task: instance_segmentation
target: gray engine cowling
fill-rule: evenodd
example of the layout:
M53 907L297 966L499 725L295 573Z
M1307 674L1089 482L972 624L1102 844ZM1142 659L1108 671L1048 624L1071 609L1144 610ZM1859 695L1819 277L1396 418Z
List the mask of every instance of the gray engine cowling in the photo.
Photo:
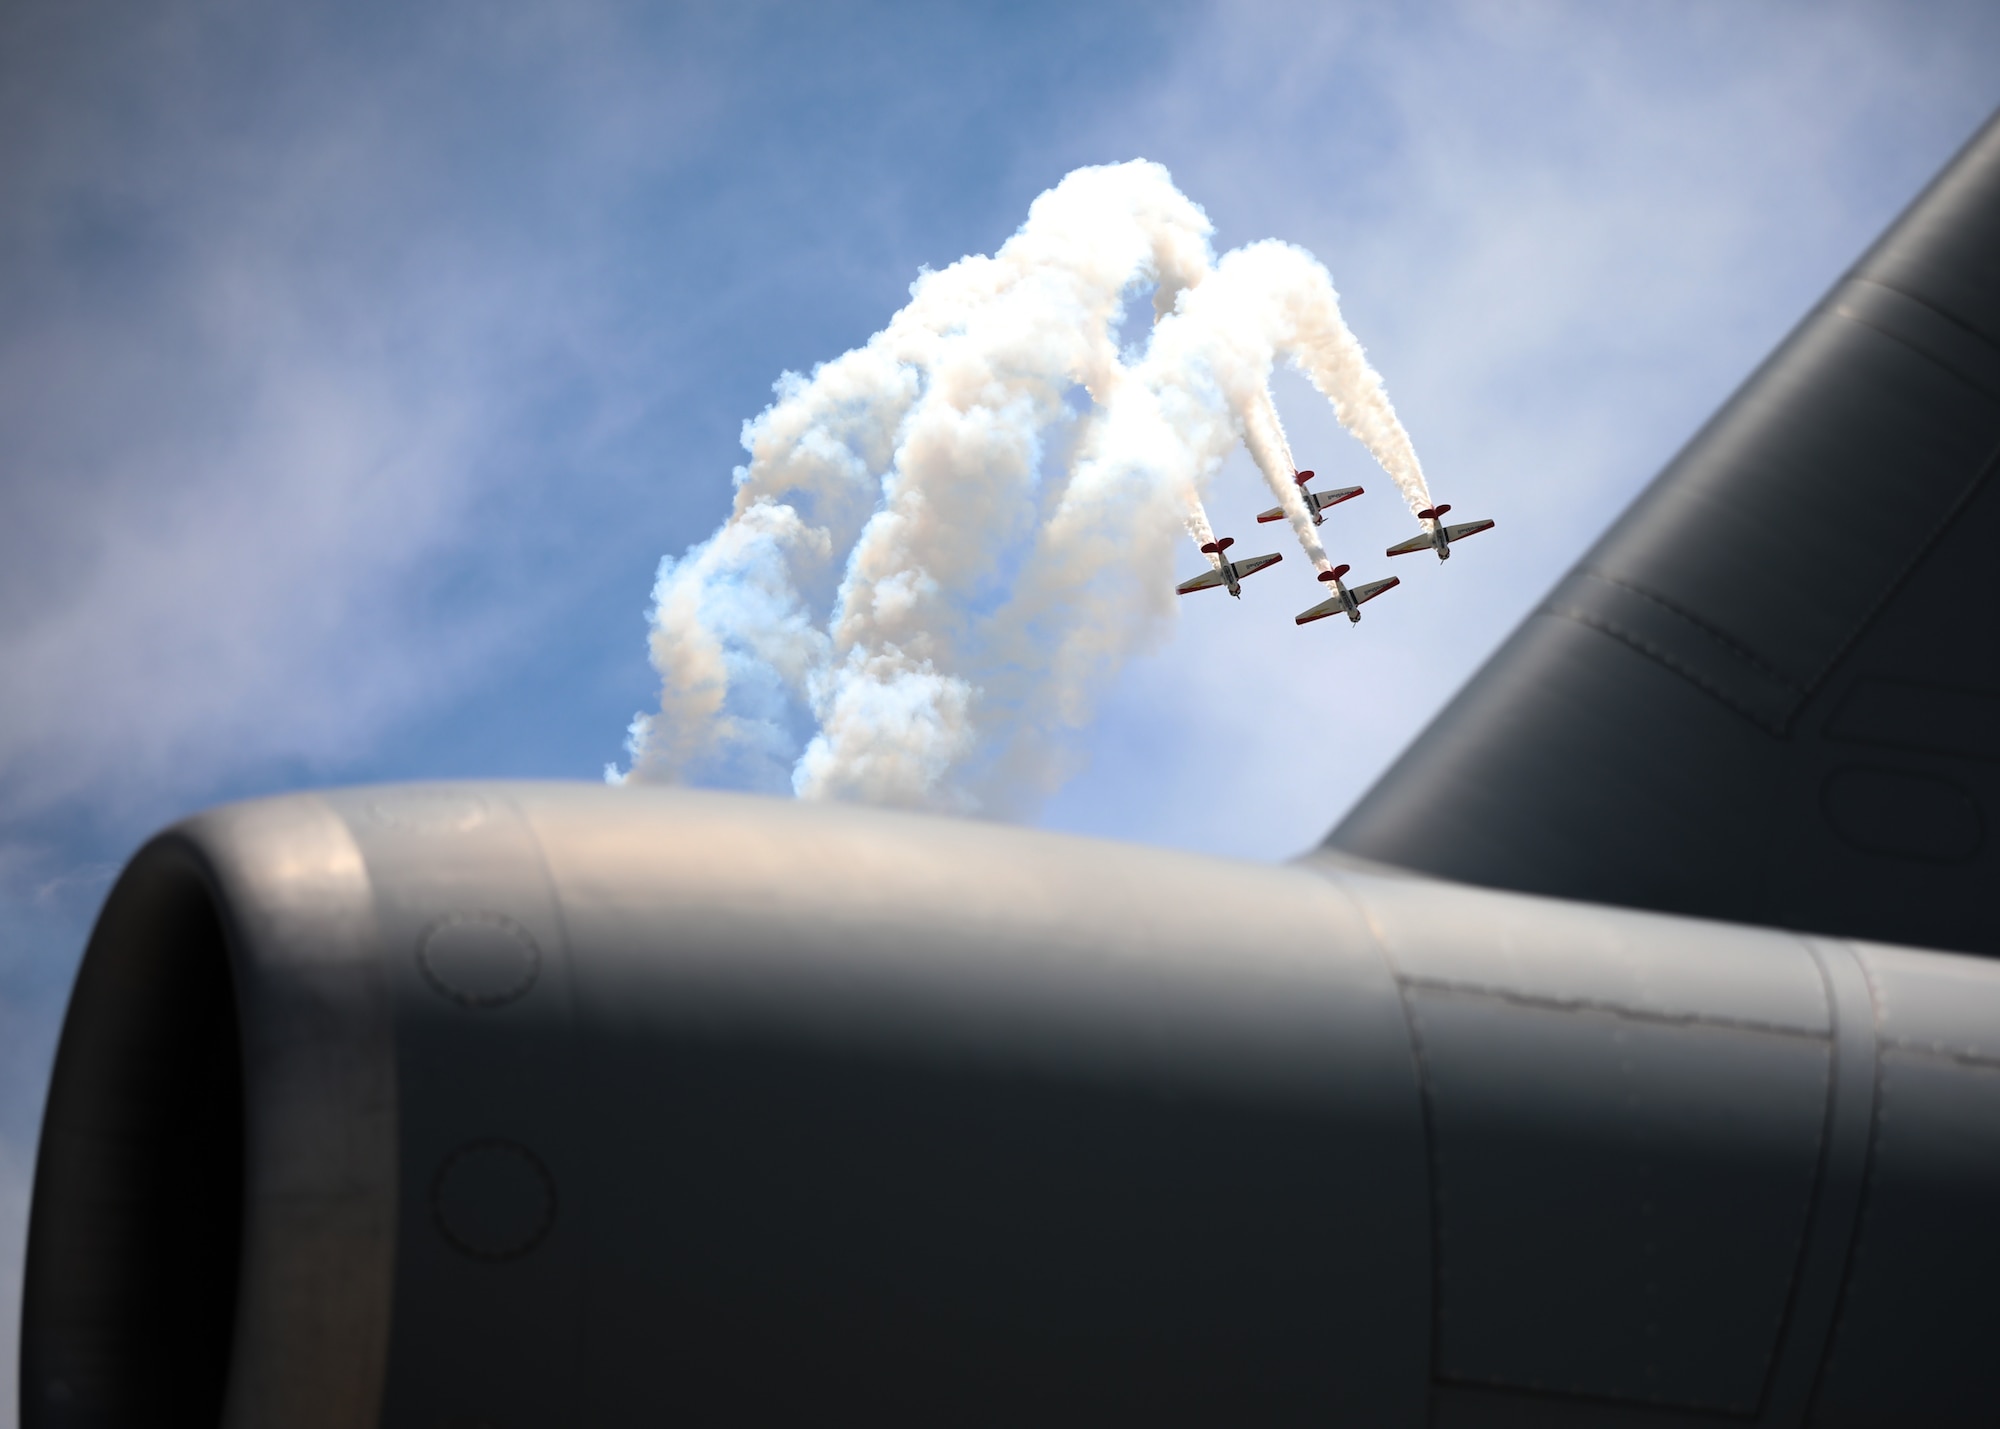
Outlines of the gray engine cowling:
M94 932L65 1025L37 1172L23 1324L24 1425L521 1426L703 1420L1305 1419L1363 1424L1970 1421L2000 1405L1988 1287L2000 1270L2000 973L1982 961L1487 892L1322 859L1278 869L932 818L675 791L485 784L365 789L237 804L171 828L134 857Z

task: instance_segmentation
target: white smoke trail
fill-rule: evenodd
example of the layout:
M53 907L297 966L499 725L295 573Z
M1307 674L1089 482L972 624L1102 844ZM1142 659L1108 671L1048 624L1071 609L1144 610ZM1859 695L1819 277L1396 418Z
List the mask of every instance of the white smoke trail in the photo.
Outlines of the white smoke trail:
M865 345L803 376L782 376L772 406L746 426L733 515L711 539L662 564L652 614L652 660L663 681L659 712L634 719L629 779L718 783L895 804L1002 813L1027 806L1061 778L1064 736L1088 720L1095 694L1127 658L1159 637L1173 608L1172 531L1213 542L1201 493L1237 441L1246 443L1312 561L1329 564L1293 479L1292 456L1267 383L1277 360L1297 363L1407 493L1422 490L1421 470L1377 378L1344 324L1326 271L1302 250L1264 242L1212 260L1207 219L1158 165L1141 162L1078 170L1035 201L1022 228L997 251L919 276L910 303ZM1140 354L1119 350L1125 306L1151 288L1154 323Z
M1344 321L1329 273L1311 254L1295 246L1267 239L1224 256L1222 271L1242 283L1247 295L1268 295L1275 344L1330 402L1341 426L1360 440L1396 485L1413 513L1434 505L1413 444L1397 416L1380 375L1368 363L1365 352Z
M1269 390L1267 371L1264 385L1248 397L1243 415L1245 446L1279 502L1294 533L1310 560L1321 570L1331 566L1296 481L1297 465Z
M1216 537L1203 505L1197 497L1185 519L1185 525L1192 540L1206 556L1212 568L1219 569L1221 564L1221 556L1206 549L1215 542Z

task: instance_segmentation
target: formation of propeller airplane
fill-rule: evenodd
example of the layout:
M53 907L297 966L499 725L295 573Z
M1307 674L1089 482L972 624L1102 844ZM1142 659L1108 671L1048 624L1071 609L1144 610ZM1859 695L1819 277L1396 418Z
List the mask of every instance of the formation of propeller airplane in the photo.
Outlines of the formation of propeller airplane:
M1317 579L1332 586L1331 595L1294 618L1299 626L1336 614L1346 614L1351 626L1361 620L1360 606L1401 582L1396 576L1351 587L1342 582L1351 567L1344 563L1319 573ZM1202 553L1216 557L1214 568L1176 586L1180 595L1225 586L1231 596L1241 599L1241 580L1282 560L1280 553L1231 560L1225 554L1235 540L1224 536L1201 546ZM1449 558L1453 542L1494 527L1492 519L1445 525L1442 519L1452 508L1446 503L1416 513L1425 530L1387 550L1389 557L1433 549L1441 562ZM1307 488L1316 473L1306 470L1297 472L1294 477L1314 524L1323 526L1327 509L1363 494L1363 488L1355 485L1316 493ZM1286 513L1281 505L1258 515L1259 524L1283 520Z

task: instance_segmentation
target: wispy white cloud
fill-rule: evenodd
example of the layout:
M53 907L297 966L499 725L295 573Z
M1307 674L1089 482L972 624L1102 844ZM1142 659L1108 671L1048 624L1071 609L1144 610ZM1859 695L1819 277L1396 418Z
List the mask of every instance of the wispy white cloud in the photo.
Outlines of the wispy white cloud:
M564 207L572 193L666 161L709 88L697 76L671 98L607 108L598 123L582 100L618 48L553 17L489 29L444 23L343 54L328 15L261 25L237 7L213 4L95 24L40 14L44 32L7 67L18 120L0 184L0 289L11 318L0 330L0 466L9 518L0 527L0 658L10 693L0 713L0 783L11 818L76 797L100 803L183 797L277 758L332 767L476 668L544 603L544 589L496 586L489 600L438 608L439 577L483 539L507 549L488 513L523 481L515 447L551 376L550 353L572 361L590 301L589 218ZM525 66L526 106L562 123L562 136L505 135L510 70ZM650 119L656 147L639 154L632 109Z

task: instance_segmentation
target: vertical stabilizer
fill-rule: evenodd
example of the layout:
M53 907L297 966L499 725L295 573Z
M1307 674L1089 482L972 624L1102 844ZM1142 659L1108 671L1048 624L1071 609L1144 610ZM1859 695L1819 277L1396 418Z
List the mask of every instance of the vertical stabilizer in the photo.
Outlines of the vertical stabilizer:
M1550 594L1404 755L1328 838L1326 849L1490 886L2000 955L2000 818L2000 483L1990 478L2000 452L2000 119L1990 121Z

